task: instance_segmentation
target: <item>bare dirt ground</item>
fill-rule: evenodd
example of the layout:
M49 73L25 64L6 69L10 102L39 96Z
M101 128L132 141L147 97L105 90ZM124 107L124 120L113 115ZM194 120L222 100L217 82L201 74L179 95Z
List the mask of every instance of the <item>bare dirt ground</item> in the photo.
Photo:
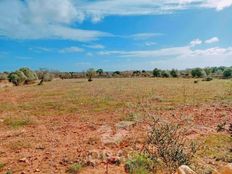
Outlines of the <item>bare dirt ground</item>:
M218 125L226 122L226 126L232 122L232 97L230 93L230 81L226 80L214 80L210 82L201 82L194 84L192 79L159 79L140 78L136 79L97 79L90 83L84 79L80 80L59 80L44 84L43 86L32 85L28 86L0 88L0 164L4 164L0 168L0 173L4 174L8 171L15 173L23 173L27 174L36 173L42 173L46 174L55 173L66 173L67 168L73 163L86 159L93 158L95 163L81 169L81 173L85 174L90 173L103 174L106 170L106 165L103 159L109 156L116 156L121 158L122 165L108 165L109 174L124 173L123 162L130 152L140 149L146 137L147 129L146 118L151 115L165 122L172 122L177 123L186 128L186 137L194 140L202 144L197 159L200 164L205 167L216 168L222 164L231 162L232 158L231 149L232 140L230 136L226 131L219 132L215 131Z

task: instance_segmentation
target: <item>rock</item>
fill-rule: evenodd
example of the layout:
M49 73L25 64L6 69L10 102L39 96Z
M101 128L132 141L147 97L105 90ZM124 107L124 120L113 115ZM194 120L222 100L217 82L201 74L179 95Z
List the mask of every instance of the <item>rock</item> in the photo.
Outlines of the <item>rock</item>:
M112 156L113 157L109 157L107 160L107 164L108 163L112 165L120 165L121 162L119 157Z
M97 160L88 160L86 163L87 166L96 167L99 163L99 161Z
M177 174L196 174L196 172L195 172L187 166L185 165L183 165L179 167L177 171Z
M117 129L128 129L134 126L135 124L135 122L131 121L122 121L120 122L115 125Z
M27 158L21 158L23 159L19 159L19 162L25 163L29 163L29 162Z
M230 163L220 169L219 171L214 174L232 174L232 163Z
M40 172L40 170L39 169L35 169L35 172Z

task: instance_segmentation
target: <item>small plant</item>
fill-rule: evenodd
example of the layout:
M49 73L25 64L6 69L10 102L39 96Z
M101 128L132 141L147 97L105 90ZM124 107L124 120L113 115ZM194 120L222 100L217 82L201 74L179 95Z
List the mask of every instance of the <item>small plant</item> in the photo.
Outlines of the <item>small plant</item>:
M188 144L184 136L183 130L177 125L175 125L167 123L161 124L158 120L154 120L152 123L151 128L148 135L148 140L146 143L145 151L154 159L160 159L166 168L170 173L174 172L179 166L184 165L190 165L193 157L196 152L196 146L193 142Z
M142 154L135 154L130 157L126 162L124 167L126 172L132 174L149 174L152 170L153 172L154 166L154 161L146 155L141 153Z
M72 164L67 170L67 173L72 174L78 174L82 168L82 165L78 163L76 163Z
M12 174L14 173L10 170L9 170L5 173L8 174Z
M0 171L5 165L5 164L1 162L0 163Z
M5 119L4 122L6 125L12 128L17 128L25 126L33 123L32 119L28 117L23 117L17 118L13 117L9 117Z
M219 123L217 126L216 130L218 131L216 132L220 132L225 130L226 122L222 122L224 123Z

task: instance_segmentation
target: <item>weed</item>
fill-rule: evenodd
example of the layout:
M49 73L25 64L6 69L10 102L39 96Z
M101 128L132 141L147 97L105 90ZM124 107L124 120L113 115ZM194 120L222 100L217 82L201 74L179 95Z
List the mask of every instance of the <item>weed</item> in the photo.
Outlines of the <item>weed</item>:
M151 129L148 135L148 141L146 142L146 146L145 151L154 159L161 159L163 163L169 172L174 172L179 166L184 165L190 165L193 157L196 152L196 145L193 143L187 144L186 140L184 136L183 132L178 125L168 124L170 123L161 124L158 120L154 120L151 126Z
M67 173L74 174L78 174L82 168L82 165L78 163L76 163L72 164L67 170Z
M146 155L141 153L142 154L135 154L130 157L126 162L124 167L126 172L132 174L147 174L154 170L154 161Z
M0 171L5 165L5 164L1 162L0 163Z
M224 123L219 123L217 126L216 130L218 131L216 132L220 132L225 130L226 122L222 122Z
M24 126L29 125L33 123L33 121L31 117L23 116L25 117L18 117L20 118L16 117L10 117L12 116L8 117L3 121L4 123L5 124L10 127L13 128L19 128Z

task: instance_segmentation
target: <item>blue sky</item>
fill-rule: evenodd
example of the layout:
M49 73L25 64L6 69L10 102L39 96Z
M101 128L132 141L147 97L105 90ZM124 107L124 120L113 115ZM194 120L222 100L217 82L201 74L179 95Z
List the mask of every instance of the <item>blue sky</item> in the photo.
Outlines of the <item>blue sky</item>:
M132 70L141 69L150 70L156 67L163 69L169 69L173 68L182 69L195 67L218 66L232 66L232 0L0 0L0 71L9 71L26 66L33 69L46 68L54 70L67 71L81 71L91 68L102 68L109 71L120 70Z

